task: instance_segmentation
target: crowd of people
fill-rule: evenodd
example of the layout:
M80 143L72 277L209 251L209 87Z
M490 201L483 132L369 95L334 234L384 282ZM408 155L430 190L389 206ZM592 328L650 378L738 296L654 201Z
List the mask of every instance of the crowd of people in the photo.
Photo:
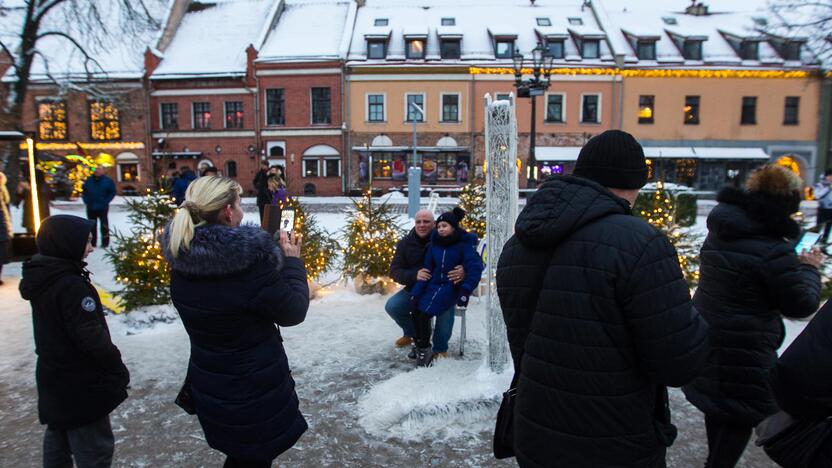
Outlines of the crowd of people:
M792 219L801 202L801 179L782 167L767 164L750 175L744 188L724 188L707 220L708 234L701 251L701 279L692 299L669 238L631 212L637 195L647 181L648 168L641 145L628 133L612 130L593 137L581 150L573 174L552 176L542 184L523 209L498 261L496 283L515 372L511 448L521 467L666 467L666 450L676 438L666 387L681 387L687 399L704 414L708 445L705 467L732 467L740 459L755 426L778 427L766 450L782 466L832 467L832 318L827 304L819 312L821 250L794 251L801 227ZM310 303L300 235L280 231L274 236L256 226L242 225L241 186L230 178L208 175L189 181L160 242L171 269L170 296L192 343L187 375L176 402L197 415L209 446L227 455L224 467L268 467L307 431L279 329L303 323ZM111 466L114 440L108 416L125 398L130 375L109 335L100 300L82 262L95 245L96 222L61 214L46 218L36 237L40 253L24 264L20 292L32 304L37 361L38 413L45 426L43 466ZM476 251L477 238L459 225L466 214L457 207L434 220L432 211L417 212L413 229L398 242L389 275L404 287L388 299L385 309L402 331L396 347L410 347L417 366L429 366L447 353L456 307L465 307L481 279L483 263ZM285 201L285 184L279 169L264 165L254 181L259 209ZM783 317L802 318L815 314L815 318L778 360L777 351L785 336Z

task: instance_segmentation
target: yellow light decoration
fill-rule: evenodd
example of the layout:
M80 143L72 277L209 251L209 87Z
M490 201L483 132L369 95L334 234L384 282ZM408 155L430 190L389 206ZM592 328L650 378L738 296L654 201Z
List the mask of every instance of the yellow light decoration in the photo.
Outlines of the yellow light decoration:
M575 67L577 68L551 68L548 73L553 76L614 76L648 78L711 78L724 79L729 78L752 79L803 79L818 76L818 72L799 70L788 71L784 70L747 70L725 69L632 69ZM498 67L469 67L469 75L515 75L514 68ZM532 68L523 68L521 74L528 75L534 73Z
M111 167L114 165L115 159L113 156L107 153L101 152L96 157L94 161L96 165L106 167Z
M145 145L141 142L115 142L111 143L37 143L35 146L38 151L73 151L77 150L79 146L85 150L117 150L140 149L144 149ZM26 143L20 143L20 149L26 149Z

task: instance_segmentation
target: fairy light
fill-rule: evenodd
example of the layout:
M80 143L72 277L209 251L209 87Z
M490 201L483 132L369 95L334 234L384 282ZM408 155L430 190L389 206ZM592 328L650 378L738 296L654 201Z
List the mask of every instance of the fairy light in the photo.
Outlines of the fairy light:
M36 143L36 149L42 151L70 151L77 150L79 146L84 150L104 150L108 149L119 150L136 149L136 150L145 148L144 142L121 142L99 143L82 143ZM20 144L20 149L25 149L25 144Z
M818 76L817 72L801 70L749 70L727 69L623 69L612 67L608 68L588 67L576 67L572 68L551 68L548 74L552 76L613 76L645 78L711 78L724 79L728 78L751 79L803 79ZM506 67L469 67L469 75L515 75L515 69ZM520 74L527 75L533 74L534 70L530 68L523 68ZM540 73L546 73L541 68Z

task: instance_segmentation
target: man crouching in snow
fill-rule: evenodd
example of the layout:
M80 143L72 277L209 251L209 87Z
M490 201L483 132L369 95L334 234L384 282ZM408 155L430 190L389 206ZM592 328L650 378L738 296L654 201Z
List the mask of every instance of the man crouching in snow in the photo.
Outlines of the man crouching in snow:
M94 223L83 218L66 215L57 215L45 218L37 235L36 241L39 253L23 265L20 291L23 298L31 302L35 345L37 355L36 378L38 394L38 410L40 422L47 425L44 437L43 464L45 468L72 466L73 459L78 467L111 467L114 448L114 438L108 414L127 398L128 371L122 361L120 352L112 342L97 292L90 282L84 259L93 249L91 242Z

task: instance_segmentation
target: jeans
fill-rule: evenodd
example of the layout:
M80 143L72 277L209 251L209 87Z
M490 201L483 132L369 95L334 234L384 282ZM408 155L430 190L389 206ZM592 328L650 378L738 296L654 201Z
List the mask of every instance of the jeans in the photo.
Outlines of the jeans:
M109 244L109 239L110 235L108 223L108 208L104 208L103 210L95 210L87 209L87 219L94 221L100 222L101 242L102 247L107 247ZM93 229L92 234L92 245L96 247L97 240L96 229Z
M741 457L750 438L753 428L740 425L736 425L705 415L706 432L709 451L705 466L707 468L730 468L734 467Z
M410 292L404 288L390 297L385 304L385 309L388 314L402 329L403 336L411 337L415 337L415 332L413 322L411 317ZM449 310L436 317L435 327L433 331L433 353L448 352L448 344L453 332L454 316L454 309L452 306Z
M109 468L112 464L114 449L114 437L108 415L90 424L67 430L58 430L47 427L44 435L43 446L43 468L73 468L73 456L76 467Z

